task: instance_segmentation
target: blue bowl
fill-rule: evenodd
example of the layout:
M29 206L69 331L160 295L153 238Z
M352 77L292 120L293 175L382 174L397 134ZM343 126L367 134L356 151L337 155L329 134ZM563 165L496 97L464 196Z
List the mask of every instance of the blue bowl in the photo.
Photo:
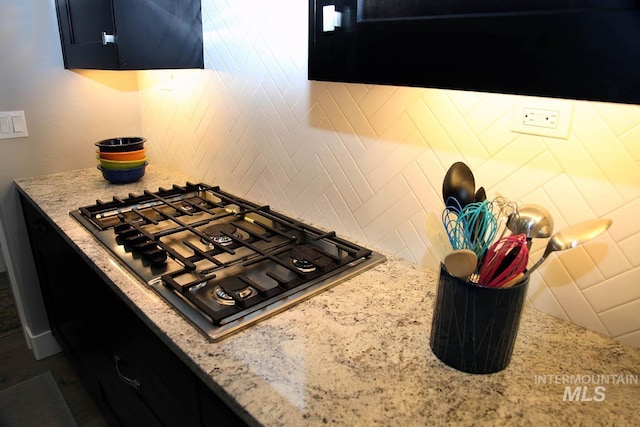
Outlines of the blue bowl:
M149 162L145 162L144 165L135 168L114 170L109 169L105 169L100 166L96 167L102 172L103 177L110 182L118 184L134 182L138 180L145 174L145 170L148 163Z
M99 151L110 152L120 152L135 151L143 149L146 139L141 137L120 137L116 138L111 138L96 142L95 144L99 149Z

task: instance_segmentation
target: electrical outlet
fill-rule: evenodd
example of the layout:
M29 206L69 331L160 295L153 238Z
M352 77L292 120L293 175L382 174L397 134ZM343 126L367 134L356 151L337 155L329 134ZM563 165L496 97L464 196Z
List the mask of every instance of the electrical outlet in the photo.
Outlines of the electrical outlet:
M573 103L570 101L539 98L525 98L518 102L514 110L511 130L515 132L557 138L568 139L570 131L573 112Z
M522 119L523 125L527 126L542 127L552 129L557 129L560 112L556 110L547 110L528 107L524 109Z

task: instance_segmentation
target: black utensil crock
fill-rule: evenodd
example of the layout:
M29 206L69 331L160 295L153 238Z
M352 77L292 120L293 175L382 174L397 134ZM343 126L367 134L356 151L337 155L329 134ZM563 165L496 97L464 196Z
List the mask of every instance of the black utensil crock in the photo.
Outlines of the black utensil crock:
M460 279L449 275L445 267L441 264L433 316L430 343L433 353L445 364L460 371L476 374L489 374L503 370L509 365L515 342L529 282L529 278L509 288L486 288L475 285L466 280Z

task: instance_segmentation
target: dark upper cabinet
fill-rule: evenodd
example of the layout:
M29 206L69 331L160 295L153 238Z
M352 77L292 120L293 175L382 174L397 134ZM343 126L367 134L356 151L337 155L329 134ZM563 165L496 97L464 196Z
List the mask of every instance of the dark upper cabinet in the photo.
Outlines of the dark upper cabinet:
M200 0L56 0L57 11L65 68L121 70L192 68L203 68L203 56L201 6Z
M318 80L428 87L640 104L640 0L497 0L489 2L469 0L309 0L309 79ZM323 8L333 4L340 15L340 26L329 32L322 27L333 20Z

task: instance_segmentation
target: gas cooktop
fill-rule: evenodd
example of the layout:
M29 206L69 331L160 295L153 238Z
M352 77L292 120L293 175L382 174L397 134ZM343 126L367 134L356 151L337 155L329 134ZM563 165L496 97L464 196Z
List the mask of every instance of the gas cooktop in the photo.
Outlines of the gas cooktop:
M383 255L341 238L334 232L327 232L274 211L268 206L257 204L208 185L187 183L186 185L129 195L123 198L115 196L108 203L98 200L94 205L82 207L69 213L97 238L122 264L153 289L211 340L216 341L289 307L385 261Z

